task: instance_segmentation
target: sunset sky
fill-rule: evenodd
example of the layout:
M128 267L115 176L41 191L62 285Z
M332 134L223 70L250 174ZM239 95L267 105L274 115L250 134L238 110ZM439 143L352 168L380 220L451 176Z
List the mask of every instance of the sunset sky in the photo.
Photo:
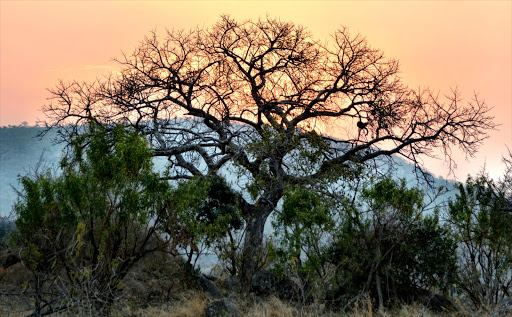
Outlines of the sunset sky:
M371 45L384 51L386 55L400 60L402 79L412 88L428 86L442 94L449 93L451 88L458 87L468 101L476 91L492 108L496 123L501 124L498 131L492 131L476 157L467 159L457 152L458 168L451 176L442 160L425 160L426 166L437 175L464 180L468 173L476 174L485 164L491 175L498 176L503 170L500 157L507 152L507 145L512 151L512 1L153 1L0 1L0 126L16 125L26 120L30 125L44 117L40 110L49 95L45 89L53 87L59 79L89 81L115 71L118 66L111 60L121 55L121 51L130 52L151 30L180 29L209 26L216 22L221 14L228 14L239 20L270 16L305 26L310 30L314 38L325 40L341 25L349 27L352 33L362 33Z

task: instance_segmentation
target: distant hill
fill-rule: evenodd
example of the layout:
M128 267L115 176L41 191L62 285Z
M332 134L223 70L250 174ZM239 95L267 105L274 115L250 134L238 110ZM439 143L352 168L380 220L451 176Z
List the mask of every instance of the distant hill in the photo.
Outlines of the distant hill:
M17 198L16 191L11 187L19 188L18 176L22 176L34 171L39 162L41 162L40 167L45 169L53 166L57 167L60 159L63 147L62 145L52 145L55 134L51 133L46 136L41 140L35 136L43 129L38 127L21 127L0 127L0 216L6 216L10 214L11 209Z
M38 127L31 127L21 126L17 127L0 127L0 216L9 216L13 205L17 199L17 194L13 187L20 189L19 180L19 176L23 176L29 174L33 174L35 169L39 164L39 171L44 171L50 168L58 168L63 149L63 145L54 145L55 132L51 132L41 139L35 136L43 129ZM398 166L393 173L394 177L399 178L405 178L408 182L415 183L415 175L413 166L395 156L394 160ZM452 183L436 177L435 182L435 186L451 186ZM157 169L163 168L166 161L161 159L156 162ZM227 175L228 181L233 181L229 175Z

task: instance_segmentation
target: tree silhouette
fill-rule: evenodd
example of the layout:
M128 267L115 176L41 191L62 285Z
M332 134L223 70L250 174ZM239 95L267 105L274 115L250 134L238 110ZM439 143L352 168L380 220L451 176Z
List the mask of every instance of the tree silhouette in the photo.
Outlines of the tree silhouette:
M188 31L168 31L161 40L154 32L143 40L131 55L126 54L118 61L122 68L120 72L92 83L61 83L50 91L54 100L44 107L47 128L63 127L63 137L71 132L79 133L81 124L91 117L106 126L122 122L148 134L156 156L168 157L171 169L170 179L186 179L195 175L216 174L222 169L235 168L247 181L237 198L245 221L245 259L243 277L247 280L257 268L255 258L261 247L265 222L280 200L287 185L297 183L312 184L341 177L345 170L383 156L398 154L421 167L420 155L434 155L433 150L440 149L452 166L451 150L455 145L471 156L485 137L486 130L494 128L488 107L476 97L464 106L458 91L442 98L427 89L411 91L398 77L399 61L385 58L382 52L369 46L364 37L350 34L348 29L342 28L334 33L330 42L325 44L311 37L304 27L268 18L255 21L238 22L227 16L223 16L213 27ZM335 127L343 134L340 140L328 135Z

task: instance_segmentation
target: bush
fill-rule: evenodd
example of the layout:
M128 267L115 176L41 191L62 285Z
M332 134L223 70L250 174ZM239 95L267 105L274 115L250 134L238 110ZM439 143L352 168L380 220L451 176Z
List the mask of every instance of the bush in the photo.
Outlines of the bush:
M296 191L285 196L282 210L276 218L277 224L283 227L275 252L280 260L277 266L284 274L297 275L301 278L310 296L321 294L324 299L347 304L366 293L381 307L403 301L410 302L431 289L447 290L451 277L455 271L455 244L447 227L440 224L437 212L430 215L424 215L425 205L423 192L416 188L407 188L405 181L397 182L389 178L385 178L362 190L358 195L359 200L345 200L335 212L326 199L311 191Z
M458 263L459 267L457 284L460 291L472 304L476 309L495 306L499 301L508 296L512 296L512 214L509 209L510 201L504 189L510 188L510 177L498 182L493 181L487 176L482 174L475 178L469 177L465 184L459 184L458 188L459 192L454 200L450 201L448 210L451 227L458 242Z
M450 278L455 271L454 242L447 227L440 224L437 211L430 215L424 215L425 205L423 192L416 188L408 188L403 180L399 183L388 177L363 190L360 205L355 208L350 208L344 218L336 240L329 250L330 262L339 263L335 295L347 298L357 298L358 294L368 293L381 307L400 302L410 302L425 290L438 289L446 291L450 283Z
M298 288L295 292L301 295L303 303L311 294L318 300L325 294L326 285L332 277L332 266L327 262L329 237L335 228L335 218L334 211L326 200L322 198L320 194L307 188L299 186L285 192L282 208L276 215L273 224L275 229L276 245L270 245L271 253L276 260L275 269L279 275L285 275L294 279Z
M198 176L179 184L172 194L172 207L176 212L176 220L167 223L166 231L171 235L181 236L179 247L184 250L188 250L186 255L188 265L192 265L192 260L201 254L200 247L209 248L218 248L226 237L233 241L232 232L242 229L243 222L237 204L235 193L221 176L212 174L205 176Z
M164 250L168 247L171 239L164 239L157 233L162 232L162 224L172 213L170 209L171 187L166 181L161 181L159 175L152 170L151 152L142 136L119 125L107 133L106 129L91 123L88 134L72 140L72 152L61 161L62 174L55 176L48 172L31 177L21 177L23 192L15 206L17 233L15 240L23 248L22 260L34 275L33 281L26 286L26 294L32 294L35 300L34 313L39 316L66 309L85 308L96 314L107 314L123 286L123 279L135 263L153 251Z

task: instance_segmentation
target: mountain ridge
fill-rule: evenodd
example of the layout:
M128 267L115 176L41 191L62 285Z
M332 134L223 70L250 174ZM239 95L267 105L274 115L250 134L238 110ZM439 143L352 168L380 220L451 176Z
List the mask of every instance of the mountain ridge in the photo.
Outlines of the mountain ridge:
M0 216L9 216L13 205L17 199L17 194L16 190L20 188L19 182L19 178L28 174L33 174L36 170L40 172L49 169L58 169L64 148L64 144L55 144L54 140L57 136L56 131L50 131L43 137L36 136L45 129L41 127L19 126L11 126L9 127L0 127ZM393 178L405 178L407 182L414 185L416 176L414 170L414 166L397 156L393 156L393 159L395 168L392 174ZM453 186L454 181L438 177L433 177L435 186ZM162 171L165 166L166 160L155 158L155 169ZM228 179L232 178L227 175Z

